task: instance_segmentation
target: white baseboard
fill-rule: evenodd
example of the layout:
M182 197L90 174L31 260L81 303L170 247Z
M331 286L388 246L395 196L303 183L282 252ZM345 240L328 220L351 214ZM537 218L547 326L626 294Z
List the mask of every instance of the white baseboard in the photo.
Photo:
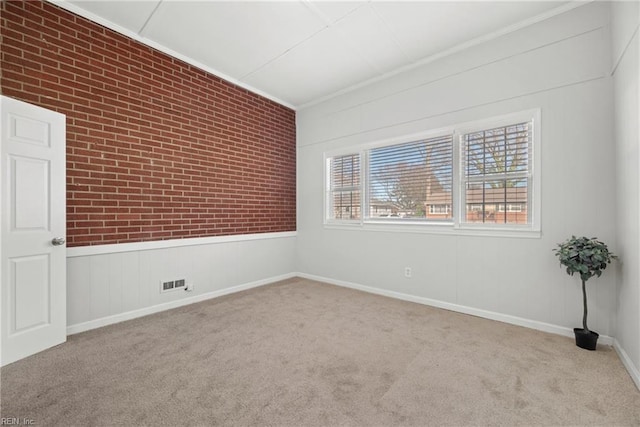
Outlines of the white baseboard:
M375 294L453 311L520 326L573 338L574 333L572 328L555 325L515 316L460 305L427 298L372 287L345 281L303 273L295 273L300 277L327 283ZM605 345L613 345L614 341L612 337L605 335L600 335L599 339L599 343Z
M163 311L187 305L222 296L265 285L297 276L293 273L288 273L282 275L268 278L236 286L193 296L186 298L139 309L93 320L73 325L67 326L67 335L71 335L109 325Z
M613 346L620 358L623 364L629 373L637 388L640 390L640 370L634 364L631 359L626 352L621 346L617 339L614 339L614 343Z
M499 313L431 299L367 286L350 282L304 273L289 273L272 277L183 299L101 318L73 325L67 326L67 336L132 319L230 294L269 284L294 277L300 277L397 299L435 307L516 325L569 337L573 337L573 330L570 328ZM612 345L629 373L636 386L640 389L640 373L618 341L608 335L600 335L599 343L606 345Z

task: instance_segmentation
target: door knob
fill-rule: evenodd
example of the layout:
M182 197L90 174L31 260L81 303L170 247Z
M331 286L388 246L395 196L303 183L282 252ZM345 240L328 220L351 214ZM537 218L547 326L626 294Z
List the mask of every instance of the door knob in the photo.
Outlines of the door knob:
M55 246L63 245L65 242L65 238L63 237L56 237L52 239L51 243Z

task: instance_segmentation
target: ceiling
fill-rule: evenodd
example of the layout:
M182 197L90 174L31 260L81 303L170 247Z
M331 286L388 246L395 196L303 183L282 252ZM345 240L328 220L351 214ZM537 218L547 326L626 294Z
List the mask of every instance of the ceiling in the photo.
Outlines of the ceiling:
M301 108L404 69L415 66L538 21L576 6L577 2L537 1L473 1L469 2L443 1L210 1L170 0L116 1L51 0L56 4L182 59L228 80L293 108Z

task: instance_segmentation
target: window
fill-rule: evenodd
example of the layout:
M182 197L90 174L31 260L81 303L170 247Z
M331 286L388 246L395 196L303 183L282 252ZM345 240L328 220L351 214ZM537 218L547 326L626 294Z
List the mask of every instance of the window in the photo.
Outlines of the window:
M452 135L440 137L372 149L368 151L368 169L367 190L369 206L367 218L384 218L393 215L404 219L451 218L452 190L453 177L452 172L453 150Z
M429 214L436 215L441 215L450 214L451 210L451 205L449 204L432 204L430 205L429 206Z
M506 212L522 212L524 204L507 204L506 207ZM505 206L504 204L500 204L498 210L499 208L499 212L505 212Z
M356 220L360 219L361 202L360 193L360 154L350 154L331 158L328 162L329 171L328 214L329 218L337 220Z
M527 208L530 196L529 154L531 150L531 121L477 131L462 135L462 158L464 171L462 175L462 194L463 204L466 208L461 222L472 223L515 224L529 224L529 218Z
M384 224L411 224L412 230L433 230L435 225L440 232L448 225L453 229L465 230L482 229L503 230L507 233L520 230L539 231L539 176L533 172L538 169L533 154L536 149L539 132L539 110L535 110L453 127L445 130L363 147L349 153L327 157L326 210L326 223L345 223L376 228Z

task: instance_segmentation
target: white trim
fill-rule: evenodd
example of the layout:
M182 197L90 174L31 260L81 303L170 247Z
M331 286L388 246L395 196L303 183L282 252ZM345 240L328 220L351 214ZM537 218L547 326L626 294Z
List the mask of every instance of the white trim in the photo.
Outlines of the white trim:
M620 358L623 364L629 373L638 390L640 390L640 370L633 363L631 359L626 352L621 346L618 340L614 339L613 346Z
M113 244L90 246L72 247L67 249L67 258L96 255L159 249L210 244L215 244L244 241L261 240L297 237L297 231L281 232L218 236L164 240L149 241L129 243Z
M240 285L190 297L149 307L105 317L73 325L67 326L67 335L71 335L90 330L133 319L179 307L234 293L265 285L297 276L293 273L288 273L278 276L276 276ZM185 294L189 295L186 291Z
M297 106L297 112L361 88L411 70L478 45L506 35L562 14L581 6L585 5L595 0L574 0L538 15L488 34L477 37L435 54L421 59L409 64L335 92L330 94Z
M376 232L432 234L460 236L495 237L518 238L541 238L542 234L540 230L532 230L529 228L521 229L513 227L497 228L479 227L472 227L468 226L455 228L451 221L439 223L434 221L426 222L403 222L381 221L369 220L363 223L355 219L352 223L342 222L342 223L332 220L324 224L324 229L332 229L348 231L369 231Z
M453 126L452 127L456 133L461 134L472 133L476 131L512 125L519 122L524 122L532 120L540 121L541 108L538 107L514 112L509 112L485 118L459 123Z
M324 156L328 158L352 154L362 153L376 148L385 147L407 143L415 142L427 139L442 137L453 135L459 126L467 126L470 122L466 122L457 124L405 134L379 139L375 139L346 147L338 148L325 151Z
M164 53L216 76L230 83L245 89L253 93L264 97L279 104L295 111L296 107L289 103L265 92L237 79L193 59L145 37L137 33L90 12L77 5L66 0L46 0L49 2L64 9L110 29L145 45L153 48Z
M46 0L49 2L119 33L217 76L231 83L255 93L296 111L315 105L357 89L391 77L486 42L503 36L543 21L589 3L594 0L574 0L538 15L485 35L474 38L458 45L391 71L305 103L296 106L267 93L239 80L172 50L139 34L92 13L67 0Z
M324 162L323 173L324 191L323 214L324 224L331 223L346 224L351 225L356 223L361 225L363 217L363 186L364 178L363 174L364 160L364 153L361 151L347 151L343 154L329 156L325 153L323 158ZM360 191L360 219L336 219L332 218L333 214L333 198L334 190L331 185L331 160L336 157L342 157L344 156L358 156L358 160L360 169L359 175L360 181L360 185L351 187L340 187L340 191Z
M620 54L617 58L614 58L614 60L610 74L612 76L615 74L619 65L626 54L635 37L637 36L640 28L640 25L637 25L632 35L629 39L627 43Z
M568 337L574 337L573 330L569 328L518 317L431 299L367 286L345 281L304 273L297 272L280 275L183 299L127 312L73 325L67 326L67 335L71 335L129 320L230 294L262 286L295 277L299 277L357 290L378 295L440 308L533 329ZM600 335L599 340L601 344L613 346L638 389L640 389L640 373L618 341L608 335Z
M435 307L488 319L564 336L574 338L574 334L573 329L561 326L505 314L475 308L441 301L372 287L345 281L339 280L303 273L295 273L299 277L345 287L379 295ZM614 341L612 337L605 335L600 335L599 339L599 343L606 345L612 345Z

